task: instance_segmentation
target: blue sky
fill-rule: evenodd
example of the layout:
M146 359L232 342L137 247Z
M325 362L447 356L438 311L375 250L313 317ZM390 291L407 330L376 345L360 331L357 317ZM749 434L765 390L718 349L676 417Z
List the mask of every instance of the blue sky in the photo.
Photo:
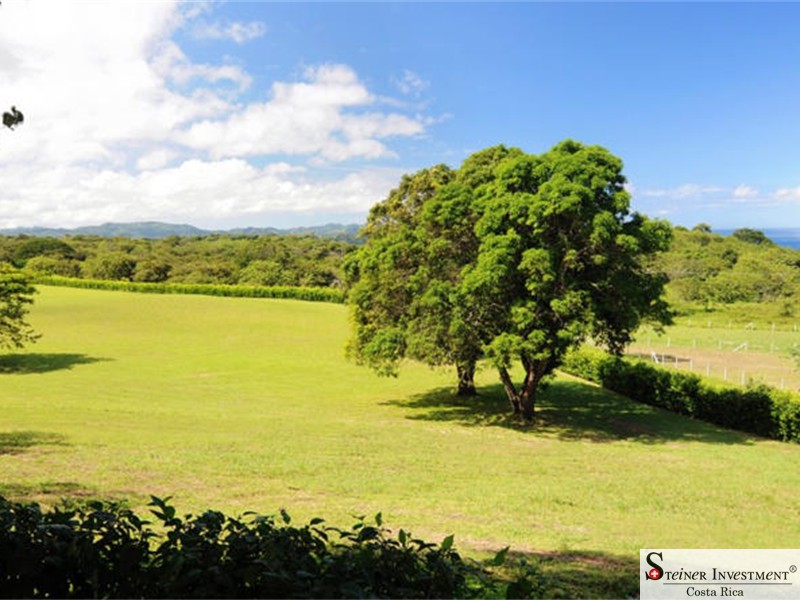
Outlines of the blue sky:
M0 11L0 72L5 78L3 103L19 105L27 121L15 131L0 131L0 226L33 225L68 226L112 221L161 220L211 227L317 224L330 221L359 222L406 172L443 162L456 167L470 153L499 142L538 154L566 137L604 146L623 159L635 209L688 227L704 221L718 228L800 226L800 35L800 3L313 3L31 2L7 0Z

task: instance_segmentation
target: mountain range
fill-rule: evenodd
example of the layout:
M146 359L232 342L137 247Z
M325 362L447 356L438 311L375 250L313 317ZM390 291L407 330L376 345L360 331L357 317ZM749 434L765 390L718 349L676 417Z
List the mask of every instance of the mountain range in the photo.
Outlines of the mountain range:
M263 235L308 235L358 243L363 242L357 237L361 225L332 223L319 226L284 228L267 227L263 228L254 227L238 228L227 230L208 230L185 224L173 224L151 221L148 222L108 223L100 225L71 228L20 227L0 230L0 235L12 236L25 235L40 237L61 237L83 235L90 236L159 239L171 236L189 237L226 234L231 235L258 236ZM768 228L762 230L765 235L778 245L800 249L800 228ZM714 231L723 235L730 235L734 229L720 229Z
M320 226L298 227L283 229L270 227L262 228L249 227L226 230L207 230L184 224L173 224L158 222L133 222L131 223L107 223L100 225L71 228L20 227L0 230L0 235L12 236L19 235L26 235L38 237L60 237L82 235L104 237L117 237L159 239L172 236L190 237L219 234L257 236L262 235L310 235L320 237L326 237L339 240L356 241L361 224L340 224L332 223Z

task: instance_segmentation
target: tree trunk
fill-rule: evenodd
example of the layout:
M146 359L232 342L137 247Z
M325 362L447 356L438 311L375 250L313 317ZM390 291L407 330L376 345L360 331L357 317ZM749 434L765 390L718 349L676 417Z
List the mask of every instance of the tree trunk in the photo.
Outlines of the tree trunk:
M505 390L514 415L516 416L520 414L522 409L520 401L520 397L507 370L503 367L498 368L499 375Z
M526 375L524 387L521 394L522 417L527 422L533 422L534 418L536 397L539 385L548 372L549 361L536 361L526 364Z
M536 392L538 387L539 379L532 373L530 373L524 390L521 396L521 414L523 419L527 422L534 422Z
M473 396L477 395L474 380L476 366L474 362L468 362L464 363L460 363L456 365L458 377L458 381L457 396Z
M512 410L514 416L521 417L524 421L529 423L534 421L535 413L535 403L537 390L542 377L533 364L526 369L526 375L521 390L518 392L507 370L503 368L498 369L499 374L510 403Z

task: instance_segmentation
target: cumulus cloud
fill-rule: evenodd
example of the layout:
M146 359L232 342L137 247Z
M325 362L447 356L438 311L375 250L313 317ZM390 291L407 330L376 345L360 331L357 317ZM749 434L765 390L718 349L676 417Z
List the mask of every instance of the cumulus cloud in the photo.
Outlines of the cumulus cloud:
M293 83L277 82L272 85L270 100L251 104L223 119L205 120L194 124L179 138L187 147L208 152L212 158L272 154L315 155L334 161L341 161L356 157L373 158L392 156L391 152L381 140L395 136L411 136L423 132L424 126L420 120L397 113L366 112L357 110L375 104L375 99L351 68L345 65L326 65L307 69L304 76L305 81Z
M175 130L190 122L230 110L230 103L211 84L222 78L234 78L240 85L243 80L239 74L217 72L211 68L199 68L192 74L208 85L198 85L189 93L174 92L168 84L169 74L161 70L164 64L178 64L174 49L166 40L181 20L176 5L171 3L122 2L104 3L21 2L4 4L0 22L0 41L10 58L8 68L4 68L4 96L14 101L26 114L26 123L15 132L13 139L0 144L0 162L4 165L39 163L42 167L88 162L121 164L126 161L126 145L167 141ZM173 59L164 59L164 53L173 55Z
M0 226L32 225L73 225L115 220L214 218L295 210L362 211L385 195L400 175L393 170L363 166L330 179L311 172L316 164L393 157L390 139L420 135L431 122L427 117L388 110L349 65L331 64L308 67L297 81L275 81L265 85L263 98L242 95L254 87L251 75L241 66L228 61L198 62L189 57L173 38L181 28L209 39L227 39L242 43L266 33L264 24L205 21L198 30L197 19L207 18L214 6L165 2L119 1L111 2L3 2L0 22L0 72L4 81L2 101L19 107L26 115L25 123L14 131L0 130Z
M189 159L175 166L132 173L107 169L98 171L83 167L64 168L46 172L32 168L21 174L28 182L16 200L0 199L0 227L15 227L35 222L45 225L72 226L89 223L151 219L170 221L192 221L227 220L244 216L284 212L317 210L346 213L365 213L371 204L385 195L401 176L396 169L366 169L349 173L343 177L322 180L309 176L304 168L282 163L274 163L258 168L242 159L227 159L216 161ZM13 184L12 174L0 170L0 189Z
M191 62L178 45L172 42L165 42L159 46L152 61L152 66L156 74L180 86L184 86L195 80L204 80L211 83L216 83L228 81L234 83L240 91L245 91L250 85L252 78L239 67L234 65L217 65L199 64Z

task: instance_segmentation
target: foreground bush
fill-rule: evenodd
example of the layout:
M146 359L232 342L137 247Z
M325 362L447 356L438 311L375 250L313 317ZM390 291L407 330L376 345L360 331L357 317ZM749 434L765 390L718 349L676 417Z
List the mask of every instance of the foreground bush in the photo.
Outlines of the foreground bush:
M566 372L598 383L606 388L638 401L725 427L784 441L800 442L800 400L792 394L764 385L757 385L741 388L714 385L693 374L667 370L639 361L632 361L610 355L598 350L583 349L568 356L561 368Z
M43 510L39 505L12 503L0 496L0 596L14 598L163 598L360 598L369 597L424 598L516 597L534 592L530 579L501 582L476 563L464 561L454 549L452 535L438 545L413 538L401 530L395 538L383 527L380 513L372 525L361 519L349 530L326 526L320 518L300 527L291 526L289 516L282 510L280 518L250 514L243 518L232 518L216 511L180 518L168 501L153 497L150 505L157 522L155 527L121 505L90 502L82 506ZM499 567L505 560L505 550L489 563Z

